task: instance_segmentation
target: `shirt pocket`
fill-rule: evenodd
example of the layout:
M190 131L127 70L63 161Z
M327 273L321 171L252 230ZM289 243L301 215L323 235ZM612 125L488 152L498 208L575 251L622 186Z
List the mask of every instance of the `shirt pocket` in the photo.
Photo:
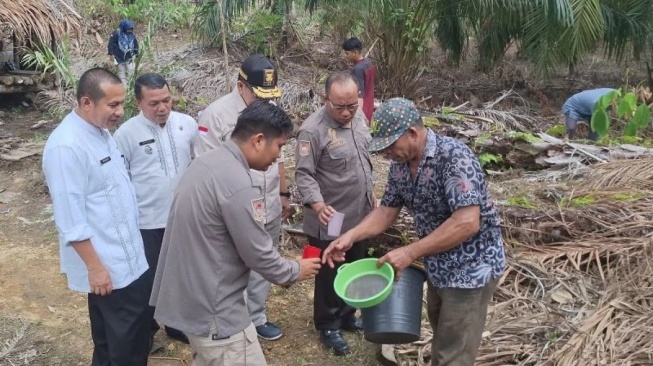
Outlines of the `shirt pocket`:
M349 142L346 142L344 145L333 148L329 148L327 145L327 151L326 155L333 160L348 160L352 158L354 154L354 150L349 146Z
M349 162L352 158L354 154L351 148L346 144L344 145L329 149L328 146L323 156L323 164L327 171L334 172L343 173L343 170L347 168Z

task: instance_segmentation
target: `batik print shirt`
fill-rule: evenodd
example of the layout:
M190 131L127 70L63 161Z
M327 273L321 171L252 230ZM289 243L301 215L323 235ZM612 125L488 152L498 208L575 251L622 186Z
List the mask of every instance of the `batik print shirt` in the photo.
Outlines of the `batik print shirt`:
M381 205L392 207L406 207L414 217L415 230L420 238L427 236L449 218L455 210L469 206L480 206L481 210L480 232L461 244L447 251L426 256L424 262L432 285L438 288L479 288L502 274L505 266L505 258L500 228L500 219L496 208L490 197L478 159L468 147L456 139L440 136L429 130L428 132L424 158L420 164L415 181L411 178L409 164L393 162L390 167L386 189Z

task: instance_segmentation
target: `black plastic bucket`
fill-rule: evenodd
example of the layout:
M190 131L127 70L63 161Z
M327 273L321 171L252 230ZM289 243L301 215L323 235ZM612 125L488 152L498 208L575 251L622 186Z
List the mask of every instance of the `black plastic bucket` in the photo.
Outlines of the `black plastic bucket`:
M373 307L361 309L365 339L373 343L386 344L402 344L416 342L420 337L423 294L423 286L426 276L423 271L409 266L401 274L400 278L393 286L391 294L381 303Z

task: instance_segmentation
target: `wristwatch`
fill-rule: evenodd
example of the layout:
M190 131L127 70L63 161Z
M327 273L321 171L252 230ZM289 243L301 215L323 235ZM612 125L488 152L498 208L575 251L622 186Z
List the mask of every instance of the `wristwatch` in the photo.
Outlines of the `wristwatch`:
M282 196L290 198L291 196L290 192L280 192L280 194L279 192L280 196Z

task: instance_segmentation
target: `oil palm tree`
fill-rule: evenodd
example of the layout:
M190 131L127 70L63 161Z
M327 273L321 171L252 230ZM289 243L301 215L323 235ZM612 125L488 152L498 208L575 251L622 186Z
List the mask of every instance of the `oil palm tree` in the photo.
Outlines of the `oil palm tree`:
M620 60L629 54L638 59L647 49L653 52L653 0L358 0L302 0L304 6L311 11L328 6L331 17L348 17L352 26L361 24L366 40L380 39L373 54L381 69L382 82L391 87L393 94L411 95L411 85L422 69L424 59L434 39L449 55L452 63L459 63L471 46L475 45L480 69L489 70L502 58L510 45L516 43L524 57L532 62L536 70L546 73L561 65L569 65L571 69L590 52L603 47L607 57ZM196 19L200 38L209 44L219 44L218 1L205 0ZM230 19L254 6L270 6L276 2L284 2L289 9L294 0L220 0L226 18Z
M608 57L620 60L630 52L636 58L641 55L651 37L653 10L653 0L474 0L470 1L452 0L439 0L435 2L439 19L436 28L436 37L444 49L448 51L454 62L459 62L468 46L468 39L473 36L477 39L480 67L489 69L503 56L510 43L518 42L522 53L534 64L537 70L545 72L560 64L574 65L589 52L603 46Z

